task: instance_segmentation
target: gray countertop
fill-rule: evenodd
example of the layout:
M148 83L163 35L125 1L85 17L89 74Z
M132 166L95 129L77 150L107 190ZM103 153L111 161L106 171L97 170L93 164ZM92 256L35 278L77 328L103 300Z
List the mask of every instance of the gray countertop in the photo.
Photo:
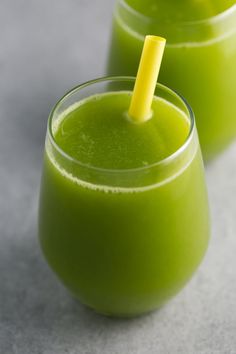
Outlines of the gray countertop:
M79 83L103 75L111 21L111 13L114 1L108 0L39 0L0 0L0 285L0 354L7 354L124 354L134 353L183 354L236 354L236 144L232 145L226 152L208 166L206 171L213 223L211 243L206 258L192 280L180 294L162 309L149 315L131 320L113 320L98 315L73 300L49 269L41 254L37 239L37 208L42 154L47 116L52 106L65 91Z

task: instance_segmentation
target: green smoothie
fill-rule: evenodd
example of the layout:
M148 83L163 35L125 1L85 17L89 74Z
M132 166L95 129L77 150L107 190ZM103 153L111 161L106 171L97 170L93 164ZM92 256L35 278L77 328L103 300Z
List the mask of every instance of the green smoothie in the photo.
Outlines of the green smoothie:
M41 189L39 221L39 232L42 249L49 264L70 291L83 303L104 314L120 316L131 316L150 311L160 306L181 289L197 268L206 250L209 234L209 223L208 206L202 161L195 128L188 115L172 103L160 97L154 97L151 116L148 121L141 123L133 123L127 113L131 96L129 91L118 91L93 95L72 104L49 121Z
M235 101L236 79L236 5L234 0L222 1L158 0L149 0L144 2L140 0L118 0L114 16L113 31L108 66L108 74L136 75L145 34L158 34L168 39L160 75L160 81L174 89L187 98L195 113L204 158L208 160L224 149L236 136L236 105Z

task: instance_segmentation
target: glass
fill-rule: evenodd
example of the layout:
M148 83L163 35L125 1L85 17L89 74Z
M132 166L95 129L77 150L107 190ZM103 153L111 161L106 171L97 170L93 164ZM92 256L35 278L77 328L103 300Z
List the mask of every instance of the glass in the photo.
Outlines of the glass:
M205 160L209 160L224 149L236 137L236 104L235 100L236 78L236 4L220 14L208 19L181 23L170 22L145 16L135 10L127 4L125 0L118 0L115 8L110 51L107 70L110 75L136 75L145 34L155 34L163 36L167 39L167 44L160 74L160 82L180 92L189 102L195 113L202 151Z
M96 80L77 87L64 96L53 109L49 117L46 138L39 211L39 234L42 250L50 266L73 295L83 303L104 314L116 316L134 316L158 308L181 289L189 279L200 263L206 251L209 235L209 218L208 203L202 159L193 113L188 105L178 94L162 85L157 85L155 95L164 99L182 111L190 122L190 132L184 144L173 154L161 161L141 168L125 170L108 170L86 165L66 154L57 144L54 137L55 131L61 116L71 105L95 94L118 91L133 91L135 78L117 77Z

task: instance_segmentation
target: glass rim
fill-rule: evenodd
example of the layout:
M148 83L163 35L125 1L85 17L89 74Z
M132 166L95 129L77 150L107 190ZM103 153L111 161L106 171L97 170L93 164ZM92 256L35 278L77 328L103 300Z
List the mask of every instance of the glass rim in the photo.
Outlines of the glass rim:
M87 87L94 84L99 83L112 81L119 82L121 81L126 82L135 82L136 77L130 76L107 76L87 81L83 83L72 88L59 99L52 109L49 115L47 125L47 134L49 137L50 142L62 157L81 167L90 170L103 173L118 174L132 173L146 171L156 167L167 165L173 161L187 148L190 143L192 139L195 126L195 119L193 111L191 107L186 100L186 99L174 90L162 84L157 83L156 87L166 90L168 93L173 94L182 102L186 108L188 113L188 117L190 121L190 128L187 136L182 145L173 153L161 160L144 166L134 168L124 169L116 169L104 168L98 167L84 163L75 158L71 156L60 147L56 141L53 132L53 119L55 112L62 102L72 95L77 91Z
M192 26L208 24L215 24L223 20L235 12L236 14L236 3L235 3L228 8L221 12L213 16L198 20L182 21L176 22L173 24L180 26ZM156 22L156 19L142 13L135 9L126 2L126 0L117 0L117 2L123 6L128 11L133 15L134 15L147 22ZM161 23L167 23L169 22L165 21Z

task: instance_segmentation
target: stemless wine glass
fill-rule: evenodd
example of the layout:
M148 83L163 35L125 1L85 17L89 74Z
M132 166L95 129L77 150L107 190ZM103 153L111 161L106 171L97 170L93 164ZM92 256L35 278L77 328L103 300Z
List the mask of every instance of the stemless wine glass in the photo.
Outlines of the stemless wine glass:
M183 145L171 155L163 160L143 167L126 170L108 170L86 165L68 155L55 141L55 132L64 113L74 104L92 95L108 92L133 90L135 79L130 77L115 77L95 80L74 88L57 103L50 115L47 130L44 163L41 187L39 218L39 234L42 250L50 266L73 295L83 303L104 314L118 316L133 316L147 312L159 307L180 290L190 278L203 258L208 244L209 234L209 218L208 203L202 159L193 113L185 100L172 90L159 84L156 87L155 95L165 100L167 104L173 105L185 115L189 122L190 132Z
M160 74L160 81L166 85L176 90L188 100L195 113L202 151L205 160L209 160L225 148L236 137L236 102L235 98L236 82L236 4L225 11L213 17L202 20L186 22L178 22L177 15L175 21L165 21L161 13L158 19L146 16L135 10L127 4L127 0L118 0L115 8L110 51L107 72L112 75L136 75L145 35L150 34L161 35L167 39L165 55Z

